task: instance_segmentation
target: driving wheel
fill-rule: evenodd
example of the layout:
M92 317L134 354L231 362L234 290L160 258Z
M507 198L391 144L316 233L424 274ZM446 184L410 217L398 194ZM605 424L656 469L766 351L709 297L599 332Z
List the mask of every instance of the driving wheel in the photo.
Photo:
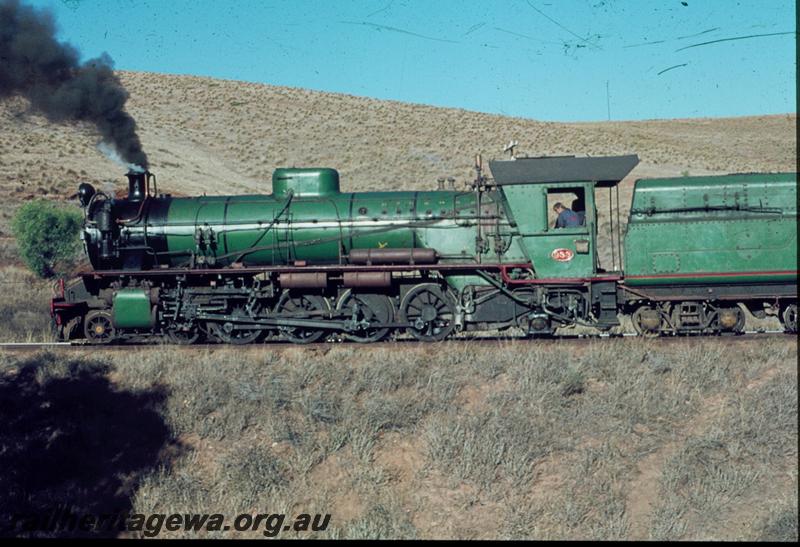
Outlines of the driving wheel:
M404 297L401 306L402 321L412 323L406 331L420 341L441 341L451 334L455 328L455 303L452 297L437 285L431 283L418 285L411 289Z
M213 334L223 342L235 345L242 345L251 343L257 340L262 333L262 329L242 327L240 321L246 321L251 318L250 316L242 306L238 305L229 313L238 321L219 323L212 323L209 327Z
M330 311L330 307L326 299L317 295L294 295L286 291L281 296L274 312L278 318L324 320L326 313ZM326 330L313 327L282 326L278 328L285 338L291 342L301 344L306 344L318 341L326 335Z
M387 296L379 294L357 294L348 289L342 296L337 305L337 310L343 311L347 314L346 320L356 320L360 325L357 329L344 335L346 339L361 343L375 342L384 339L388 334L391 328L387 327L372 326L390 323L394 317L394 307L391 301Z
M178 345L190 345L196 343L200 337L200 332L196 325L187 326L171 325L166 329L166 337L169 342Z

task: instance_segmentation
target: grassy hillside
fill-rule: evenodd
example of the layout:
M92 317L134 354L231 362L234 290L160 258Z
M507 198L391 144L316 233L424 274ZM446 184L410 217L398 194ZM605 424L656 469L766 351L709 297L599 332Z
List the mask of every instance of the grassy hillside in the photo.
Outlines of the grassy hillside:
M129 109L138 122L143 143L163 189L178 193L235 193L268 191L272 169L281 166L327 165L341 170L344 190L432 188L438 176L454 176L459 183L472 178L471 168L474 154L481 151L487 159L502 156L502 146L512 139L519 140L519 155L579 154L586 155L637 153L643 161L631 177L773 170L794 170L796 162L795 115L740 118L593 123L553 123L290 88L196 77L122 72L122 79L130 93ZM15 200L42 193L64 197L72 193L79 179L99 182L118 179L122 171L95 149L97 137L90 127L82 125L55 125L27 112L24 100L0 102L0 188Z

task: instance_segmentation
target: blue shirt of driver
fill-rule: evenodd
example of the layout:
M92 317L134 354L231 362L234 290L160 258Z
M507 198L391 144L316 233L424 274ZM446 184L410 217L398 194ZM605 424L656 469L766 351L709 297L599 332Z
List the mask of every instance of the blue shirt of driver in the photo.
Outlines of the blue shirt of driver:
M556 221L555 228L559 228L578 227L582 225L581 220L579 216L573 211L569 209L563 209L559 214Z

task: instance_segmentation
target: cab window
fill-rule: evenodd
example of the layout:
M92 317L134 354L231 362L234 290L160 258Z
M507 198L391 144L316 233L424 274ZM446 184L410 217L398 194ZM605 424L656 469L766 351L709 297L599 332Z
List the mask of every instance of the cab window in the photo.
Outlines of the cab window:
M580 227L573 227L573 229L586 226L586 210L585 189L580 187L575 188L558 188L548 189L547 195L548 227L551 229L556 227L557 220L559 215L554 209L555 205L559 203L567 209L573 212L577 216L580 223Z

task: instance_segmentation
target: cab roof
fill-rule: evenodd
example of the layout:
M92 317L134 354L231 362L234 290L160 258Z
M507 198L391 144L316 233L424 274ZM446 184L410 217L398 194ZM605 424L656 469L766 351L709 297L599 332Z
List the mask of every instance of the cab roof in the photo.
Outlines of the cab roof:
M548 157L518 158L511 160L498 160L490 161L490 169L494 179L494 184L498 186L520 184L529 184L563 182L593 182L597 186L605 187L616 186L639 162L638 155L632 155L597 157L555 156Z

